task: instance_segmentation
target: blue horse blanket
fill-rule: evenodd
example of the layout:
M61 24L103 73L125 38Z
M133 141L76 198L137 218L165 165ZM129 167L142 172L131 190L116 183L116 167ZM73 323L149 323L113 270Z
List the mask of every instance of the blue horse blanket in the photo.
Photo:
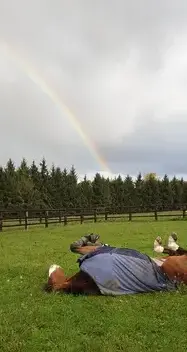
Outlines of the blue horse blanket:
M80 270L88 274L94 281L103 295L111 295L115 296L129 294L154 292L155 291L169 291L176 290L177 287L175 282L170 280L161 270L159 266L148 256L132 249L109 247L101 247L94 251L85 255L78 259Z

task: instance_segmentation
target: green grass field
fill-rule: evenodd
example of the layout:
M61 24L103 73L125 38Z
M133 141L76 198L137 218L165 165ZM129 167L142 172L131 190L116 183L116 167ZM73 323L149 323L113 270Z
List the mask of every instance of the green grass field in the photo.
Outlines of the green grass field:
M92 231L100 234L103 242L119 246L128 246L139 250L153 256L153 240L159 233L166 240L170 231L175 231L179 233L181 245L186 246L187 222L157 221L159 222L141 222L89 223L81 225L56 226L47 228L32 228L27 231L14 229L1 233L0 240L0 262L1 274L0 297L0 351L25 352L41 352L72 351L80 352L151 351L187 351L187 336L186 332L187 320L187 289L183 288L180 292L148 294L119 297L90 297L54 294L46 294L41 291L42 284L46 282L48 267L53 263L60 264L68 275L74 273L78 268L76 262L77 256L69 251L69 244L86 233Z

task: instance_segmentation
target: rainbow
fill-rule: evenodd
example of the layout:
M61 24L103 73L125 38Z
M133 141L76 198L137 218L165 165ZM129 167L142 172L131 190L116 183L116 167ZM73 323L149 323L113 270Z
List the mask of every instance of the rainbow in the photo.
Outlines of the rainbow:
M109 173L111 172L106 162L97 149L96 145L91 139L88 134L83 128L80 123L78 119L72 112L68 107L62 100L55 91L51 89L35 70L34 70L32 66L18 56L16 52L5 42L1 42L0 45L4 50L7 57L15 62L32 82L38 87L39 87L42 92L48 96L48 97L55 105L60 111L62 115L65 113L71 124L76 131L87 148L92 156L103 170L99 171L105 171Z

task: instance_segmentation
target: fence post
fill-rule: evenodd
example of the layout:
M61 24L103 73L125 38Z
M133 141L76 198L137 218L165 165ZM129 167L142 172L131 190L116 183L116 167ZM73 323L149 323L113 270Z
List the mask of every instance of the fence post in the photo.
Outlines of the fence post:
M1 211L0 216L0 232L4 231L3 230L3 215Z
M61 209L59 212L59 223L63 222L62 221L62 218Z
M42 222L42 213L40 211L40 215L39 219L40 225Z
M105 211L105 221L109 220L108 219L108 213L106 209Z
M97 210L95 208L94 213L94 221L96 224L97 220Z
M129 213L129 221L132 221L132 212L130 208Z
M186 217L186 210L187 209L183 208L183 215L182 213L183 219Z
M22 225L22 219L21 212L19 212L19 224Z
M80 223L82 224L84 221L84 215L82 213L80 216Z
M28 211L25 211L25 230L29 229L28 228Z
M67 215L65 213L64 218L64 226L68 225L67 224Z
M45 211L45 228L49 227L48 226L48 211Z
M156 220L157 222L158 218L157 210L154 211L155 220Z

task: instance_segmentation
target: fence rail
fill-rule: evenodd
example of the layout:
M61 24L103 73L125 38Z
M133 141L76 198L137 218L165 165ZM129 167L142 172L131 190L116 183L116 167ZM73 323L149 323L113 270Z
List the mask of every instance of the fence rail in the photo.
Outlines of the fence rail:
M109 221L128 221L148 219L156 221L160 219L169 218L173 220L182 219L187 219L187 214L186 207L182 206L180 210L164 210L160 211L156 210L146 211L143 209L136 212L133 208L123 209L123 211L105 208L101 209L90 209L86 210L78 209L65 210L57 209L44 210L40 211L36 210L16 211L0 211L0 233L5 228L22 227L26 230L31 226L42 225L46 228L52 224L62 224L66 227L68 223L75 223L79 222L81 224L92 221L92 222Z

